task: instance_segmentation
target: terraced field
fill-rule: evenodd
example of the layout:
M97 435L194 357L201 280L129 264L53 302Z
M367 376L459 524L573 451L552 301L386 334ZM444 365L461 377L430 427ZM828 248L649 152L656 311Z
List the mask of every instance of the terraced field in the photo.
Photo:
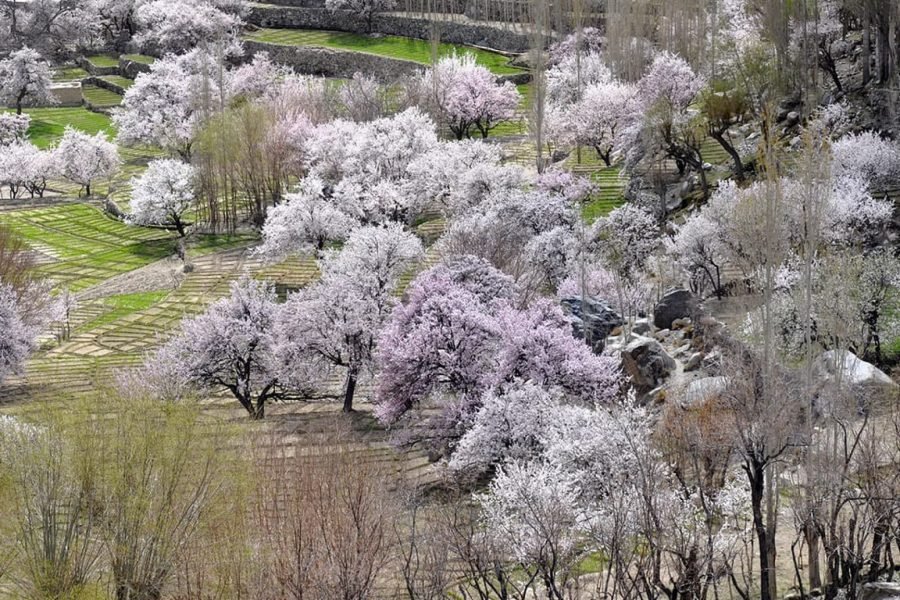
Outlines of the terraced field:
M39 254L39 271L73 291L81 291L112 277L125 273L173 254L175 237L170 231L130 226L110 218L96 208L85 204L64 204L56 206L0 213L0 222L7 224L26 240L30 247ZM189 248L193 254L202 255L238 244L245 244L249 241L247 237L201 236Z
M98 86L89 84L83 86L83 98L93 107L99 109L104 109L114 107L120 105L122 101L122 96L114 92Z
M67 124L90 134L94 134L104 130L111 138L116 134L115 129L107 115L90 111L83 107L71 107L69 108L32 108L25 111L31 116L32 120L28 135L32 143L41 148L49 147L61 138Z
M352 33L312 30L278 29L260 29L247 35L245 39L287 46L313 46L367 53L425 64L431 64L431 45L428 41L394 36L371 37ZM523 69L509 65L507 56L497 53L454 44L440 43L438 52L441 57L455 53L473 53L478 63L490 69L494 73L500 75L523 73Z

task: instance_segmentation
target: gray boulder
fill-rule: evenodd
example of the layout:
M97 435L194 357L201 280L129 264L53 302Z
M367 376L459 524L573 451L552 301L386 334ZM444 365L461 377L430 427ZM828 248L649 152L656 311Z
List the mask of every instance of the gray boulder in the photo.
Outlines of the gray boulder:
M850 352L839 352L831 350L823 353L815 359L813 366L813 372L821 381L834 381L839 375L846 384L853 386L865 387L886 388L892 389L897 387L896 383L885 373L870 363L860 359Z
M659 342L649 337L639 337L629 343L621 352L622 367L625 373L630 376L633 385L640 392L647 392L659 386L676 368L676 362L663 348Z
M726 378L721 376L715 376L713 377L705 377L691 381L685 388L681 400L681 405L686 408L696 407L701 405L725 391L727 384Z
M567 297L561 300L562 307L572 326L575 337L586 340L594 352L599 353L603 351L607 337L616 328L624 324L622 317L617 313L604 301L594 298Z
M667 292L660 301L654 308L654 325L659 329L668 329L672 328L673 321L680 319L688 319L692 317L697 310L699 305L697 299L690 291L683 289L674 289Z

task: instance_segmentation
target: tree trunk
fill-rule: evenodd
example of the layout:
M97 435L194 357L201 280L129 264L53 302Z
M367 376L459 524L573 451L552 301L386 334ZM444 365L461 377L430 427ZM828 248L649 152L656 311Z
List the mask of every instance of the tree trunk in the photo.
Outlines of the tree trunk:
M820 564L820 552L819 535L813 523L809 522L805 526L804 532L808 549L808 580L810 591L818 589L821 590L822 585L821 581Z
M358 374L355 369L350 369L347 374L342 412L348 413L353 412L353 399L357 383Z
M745 471L748 476L751 490L751 505L754 529L758 543L760 575L760 600L774 600L771 596L769 564L769 545L768 532L763 515L763 502L765 494L765 477L763 467L751 459L745 467Z
M725 137L723 132L711 132L711 135L728 154L731 158L734 166L732 167L735 178L739 182L744 180L744 167L739 154L733 145Z

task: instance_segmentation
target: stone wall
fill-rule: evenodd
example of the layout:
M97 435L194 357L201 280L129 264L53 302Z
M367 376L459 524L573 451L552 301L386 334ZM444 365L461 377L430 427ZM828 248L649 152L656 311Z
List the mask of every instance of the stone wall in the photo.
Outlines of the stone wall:
M286 65L303 74L339 78L349 78L358 72L369 74L384 80L394 80L424 68L424 66L414 62L362 53L317 47L293 46L285 46L247 40L244 45L248 58L257 52L266 51L274 62Z
M80 81L74 82L64 82L56 83L50 86L50 92L56 99L58 103L56 106L67 107L81 106L83 101L82 85Z
M138 62L125 59L124 57L120 57L118 70L121 75L130 79L135 79L139 73L143 73L150 72L150 65L148 64Z
M334 30L365 34L368 30L366 20L359 15L348 11L331 12L323 9L312 9L283 6L252 5L247 21L259 27L276 28ZM441 41L492 49L504 52L517 53L525 52L528 48L528 35L486 25L452 22L441 22ZM374 16L372 30L384 34L429 40L431 32L431 21L405 16L383 14Z

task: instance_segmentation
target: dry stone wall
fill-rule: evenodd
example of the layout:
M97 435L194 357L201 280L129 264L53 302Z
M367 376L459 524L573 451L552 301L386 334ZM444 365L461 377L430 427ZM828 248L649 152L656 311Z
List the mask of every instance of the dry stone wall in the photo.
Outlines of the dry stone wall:
M332 30L366 34L369 30L366 20L358 14L347 11L330 11L323 9L252 4L248 21L257 27ZM441 41L451 43L474 46L512 53L522 53L528 49L528 36L522 33L482 24L445 21L441 23ZM401 36L426 40L430 39L432 24L430 20L392 14L381 14L374 17L371 30L383 34Z
M358 72L375 76L383 80L394 80L413 73L424 68L424 66L414 62L363 53L316 47L298 46L285 46L254 41L245 41L246 55L251 56L257 52L266 51L274 62L292 67L296 71L303 74L339 78L349 78Z

